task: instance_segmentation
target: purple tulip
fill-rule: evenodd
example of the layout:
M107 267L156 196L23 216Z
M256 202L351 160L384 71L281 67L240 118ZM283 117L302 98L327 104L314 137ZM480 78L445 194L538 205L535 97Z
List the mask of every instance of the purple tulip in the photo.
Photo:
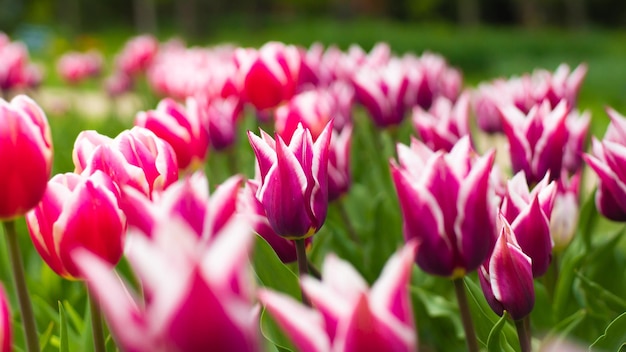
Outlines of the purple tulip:
M514 320L520 320L529 314L534 306L535 298L531 265L531 258L523 252L517 242L513 230L505 218L501 215L500 219L502 227L491 257L478 270L480 283L487 301L494 312L501 316L506 310Z
M469 135L470 131L469 126L469 94L462 94L456 102L451 101L443 96L436 98L431 108L427 111L418 106L413 108L413 122L415 129L424 143L434 150L442 149L448 153L458 140L464 136Z
M257 197L265 209L267 217L272 227L277 234L289 239L299 239L309 237L316 233L321 227L325 221L328 204L328 163L329 145L332 129L332 119L314 143L310 131L300 125L296 130L288 146L277 133L275 140L261 130L261 138L248 131L249 139L257 158L261 181L261 186L257 193Z
M418 347L408 287L415 248L414 241L390 258L378 280L369 288L364 280L351 265L331 254L325 258L323 269L323 280L319 281L311 277L302 278L302 288L311 300L315 310L305 306L286 295L268 290L261 290L258 297L285 332L292 340L298 350L305 352L339 351L343 352L362 351L413 351Z
M258 333L258 310L254 305L253 280L249 271L248 259L253 237L246 227L245 222L237 221L228 226L225 234L208 243L201 241L191 229L175 219L160 223L152 238L139 235L129 234L128 258L134 273L142 285L142 295L138 295L120 279L111 266L86 251L75 251L74 257L92 292L99 301L113 336L121 350L134 352L153 351L257 351L261 348Z
M333 131L329 149L328 176L328 198L330 202L338 199L349 191L351 184L350 157L352 134L353 130L352 125L347 125L341 132Z
M549 172L554 179L559 177L563 164L564 152L568 139L568 132L566 124L566 119L568 115L567 102L562 100L553 110L547 101L534 107L526 115L511 104L501 109L503 127L510 145L510 153L513 172L524 171L530 185L538 182Z
M548 182L548 174L530 192L523 172L519 172L507 183L507 190L501 210L506 219L510 223L518 244L526 254L532 258L532 269L534 277L541 277L547 270L551 261L553 244L550 232L550 219L554 202L556 186L554 182Z
M479 267L491 252L497 238L496 223L497 199L489 177L496 152L492 151L485 156L477 157L470 144L469 136L465 136L452 149L450 153L441 151L434 152L421 142L413 139L410 147L398 143L398 154L399 164L392 160L391 171L403 215L404 235L406 240L418 239L420 245L416 258L417 264L426 272L437 275L458 278Z
M586 154L582 157L595 172L599 179L599 183L595 198L596 207L602 215L611 220L618 221L626 221L626 137L626 118L614 110L609 108L607 112L611 120L604 137L602 141L597 140L594 136L592 140L592 154Z

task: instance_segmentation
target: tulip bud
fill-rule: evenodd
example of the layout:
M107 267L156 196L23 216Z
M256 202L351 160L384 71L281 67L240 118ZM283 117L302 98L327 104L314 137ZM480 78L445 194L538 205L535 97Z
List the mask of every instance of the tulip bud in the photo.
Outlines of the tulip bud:
M314 142L309 130L299 125L288 146L278 134L275 140L262 131L260 137L248 132L249 139L257 158L262 183L257 193L257 197L262 203L271 226L277 234L289 239L300 239L312 236L319 230L325 221L328 204L328 151L332 128L332 120L326 126L318 139Z
M51 172L53 151L50 130L46 116L39 106L32 100L25 96L21 95L14 98L10 103L0 98L0 165L4 165L0 178L0 219L7 220L23 215L29 210L36 206L43 196Z
M500 219L502 227L491 257L478 270L480 283L487 301L494 312L501 316L504 311L508 312L514 320L522 319L530 313L534 307L535 297L534 291L531 258L524 253L516 241L513 231L505 218L501 215Z
M69 279L80 278L80 274L70 254L77 248L85 248L112 265L116 264L122 256L125 230L126 230L126 218L120 209L118 201L119 191L109 177L100 171L96 171L90 176L84 176L73 173L60 174L53 177L49 182L44 196L39 205L26 215L26 219L30 235L35 247L43 259L58 275Z

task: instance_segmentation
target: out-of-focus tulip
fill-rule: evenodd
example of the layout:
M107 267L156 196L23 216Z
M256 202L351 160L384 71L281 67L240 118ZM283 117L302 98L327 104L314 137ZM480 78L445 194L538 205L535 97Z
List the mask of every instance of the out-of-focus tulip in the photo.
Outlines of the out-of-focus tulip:
M599 183L595 198L596 207L601 214L611 220L616 221L626 221L626 122L626 118L614 110L609 108L607 112L611 120L604 137L602 141L592 137L592 154L585 154L583 157L587 164L592 168L599 178Z
M152 238L141 235L129 234L131 244L127 256L134 273L141 283L143 295L137 295L112 271L113 267L85 250L75 253L75 259L90 288L100 302L103 312L120 350L135 352L164 351L257 351L261 349L258 328L258 310L254 305L254 286L248 259L253 237L243 221L235 221L226 229L227 233L211 242L203 242L185 225L175 220L160 223Z
M289 239L300 239L312 236L319 230L325 221L328 205L328 168L329 146L332 130L332 119L314 143L310 131L300 125L295 131L288 146L277 133L275 140L261 130L261 138L249 132L249 139L257 158L261 179L261 186L257 193L257 197L264 207L268 220L275 232L279 235Z
M144 194L131 187L123 188L124 198L122 207L128 218L129 226L137 228L150 238L161 222L176 219L187 224L200 239L211 240L218 236L220 232L235 214L237 203L237 198L242 181L242 177L238 175L233 176L217 187L214 193L209 198L208 181L204 173L198 171L173 184L162 192L153 194L152 201Z
M557 182L556 193L550 219L550 232L554 245L554 250L559 253L566 248L575 234L579 216L579 201L581 170L568 179L564 172L561 177Z
M496 152L492 151L479 158L471 146L468 136L461 138L448 154L440 150L435 153L420 141L413 139L410 147L401 144L397 146L399 165L395 160L391 160L391 172L403 215L404 236L407 241L417 239L420 244L416 258L417 263L425 272L457 279L478 268L492 251L497 235L496 224L497 198L490 180L490 173Z
M531 258L523 252L516 240L516 236L505 218L501 215L500 220L502 228L491 257L478 270L480 283L486 299L490 306L501 317L506 310L514 320L519 320L525 317L532 311L535 301Z
M13 347L12 342L11 314L7 296L3 286L0 284L0 351L5 352L11 352Z
M405 116L407 107L405 101L409 83L405 69L400 62L396 61L391 61L388 65L380 67L362 67L355 75L353 79L356 100L366 108L374 122L377 126L382 128L399 125L403 120Z
M85 248L112 265L116 264L122 256L127 219L119 207L119 191L109 177L98 170L93 175L85 176L73 173L58 174L50 180L43 198L36 208L26 214L26 219L30 235L35 247L47 265L60 276L70 279L81 277L71 253L78 248Z
M50 128L45 114L35 102L26 96L16 96L10 103L0 98L0 165L4 165L0 178L0 219L7 220L23 215L29 210L36 206L43 196L51 172L53 152Z
M402 59L404 67L408 69L409 89L407 95L407 100L408 106L413 106L417 105L425 110L429 109L438 96L442 96L452 101L456 101L461 91L463 79L461 73L457 69L450 67L443 56L430 52L424 52L419 58L411 54L405 55Z
M256 180L248 180L245 187L241 191L238 198L237 208L237 212L246 218L253 230L269 244L283 263L291 263L297 261L295 242L282 237L275 233L268 220L262 203L257 199L256 195L260 186L260 182ZM304 240L307 247L312 241L313 237L309 237Z
M442 96L435 99L434 103L428 111L423 110L421 107L417 106L413 108L413 124L421 139L427 146L433 150L439 150L450 151L457 141L462 137L470 134L469 123L469 94L463 94L455 103Z
M326 257L323 268L323 282L306 276L302 280L302 287L314 306L315 310L305 306L286 295L266 290L260 291L259 298L273 317L291 339L298 350L305 352L339 351L343 352L356 351L414 351L418 347L408 287L415 248L414 243L408 245L389 259L378 279L370 289L365 281L351 265L331 254Z
M120 70L130 77L145 72L151 64L158 51L159 45L158 40L154 37L150 35L142 35L130 39L126 42L121 52L117 55L115 60L116 68Z
M567 101L569 111L576 105L577 97L588 69L587 65L583 63L579 65L572 72L568 64L562 64L558 66L554 73L544 70L536 70L533 74L534 88L530 91L536 103L540 103L547 100L553 108L557 106L561 100Z
M290 142L292 136L300 123L304 127L309 130L314 140L320 135L329 121L333 118L335 107L334 101L329 92L323 89L306 91L296 95L286 104L276 109L275 114L275 125L276 131L283 139L286 143Z
M547 174L530 192L524 173L520 172L507 182L507 192L504 198L501 210L506 219L510 223L519 245L526 254L532 258L532 269L534 277L542 276L547 270L551 261L553 244L550 232L550 221L555 198L556 186L554 182L549 182Z
M196 100L192 98L187 98L186 107L169 98L165 98L159 102L156 109L137 113L135 120L135 125L146 128L171 145L175 152L179 169L183 171L193 171L199 168L203 164L208 152L209 142L208 130L204 126L201 121L202 113L201 108Z
M95 77L99 75L102 69L103 59L101 54L96 51L91 51L86 53L70 52L63 55L57 62L57 70L60 76L67 82L72 84L76 84L90 77Z
M563 167L569 174L574 174L580 171L582 166L582 156L584 152L591 119L591 114L587 111L580 113L576 110L572 110L566 120L566 125L568 132L568 139L565 147L563 159Z
M338 199L349 191L351 184L351 179L350 156L352 135L353 129L351 125L347 125L341 132L333 131L329 149L328 176L328 198L330 202Z
M503 128L509 142L512 167L514 174L523 170L530 185L539 182L549 172L553 179L559 178L563 166L564 150L568 140L568 134L566 120L568 113L566 100L561 102L553 110L547 101L540 105L533 107L527 115L512 105L502 108L503 121Z
M116 97L121 95L132 90L134 85L132 78L124 73L120 71L115 72L106 78L103 84L105 89L107 93L110 97Z
M101 170L107 174L121 187L129 185L150 196L155 191L160 191L166 188L178 179L178 167L174 151L170 145L150 131L141 127L134 127L130 130L125 130L113 139L99 134L95 131L83 131L78 135L74 145L73 158L76 173L84 173L90 174L97 170Z
M232 147L236 141L237 131L237 125L243 112L243 106L239 98L235 96L224 98L219 97L208 101L200 99L203 111L203 123L205 127L208 127L209 139L211 146L216 150L222 150Z
M295 94L301 63L301 58L297 48L277 42L268 42L261 47L258 51L253 50L247 51L242 50L238 51L239 58L241 62L241 71L245 74L244 85L244 91L245 99L249 102L258 110L263 110L276 107L282 102L289 99Z

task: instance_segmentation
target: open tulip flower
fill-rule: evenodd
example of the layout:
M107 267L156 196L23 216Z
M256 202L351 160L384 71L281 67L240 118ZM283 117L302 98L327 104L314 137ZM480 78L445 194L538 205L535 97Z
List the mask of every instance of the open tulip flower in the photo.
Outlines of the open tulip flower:
M171 98L165 98L159 102L156 109L138 113L135 119L135 125L146 128L171 145L175 152L179 168L184 171L188 170L193 171L199 168L203 163L207 156L209 144L209 137L208 130L202 123L202 115L203 111L196 100L192 98L188 98L185 107L179 104Z
M260 290L259 298L266 308L291 339L298 350L303 352L326 351L415 351L417 346L415 327L408 288L415 249L415 242L407 245L388 260L380 276L371 288L351 265L331 254L326 257L322 271L323 280L319 281L311 277L304 277L301 281L302 288L311 299L314 309L305 306L286 295L268 290Z
M207 240L212 240L219 235L227 223L234 218L237 206L237 199L242 180L241 175L234 175L218 186L214 193L209 198L208 180L203 172L198 171L169 186L165 191L154 194L152 200L144 194L129 186L124 187L123 191L124 195L122 207L128 218L129 226L139 229L148 237L152 237L153 233L163 221L169 221L173 219L184 222L198 237Z
M178 180L178 166L175 153L170 144L158 137L150 130L137 126L129 130L125 130L113 139L102 135L95 131L83 131L78 135L74 145L73 158L76 173L85 173L90 174L97 170L101 170L110 176L121 188L125 185L129 185L149 196L155 191L161 191Z
M327 90L323 89L305 91L296 95L285 105L280 106L275 112L275 124L276 130L286 143L289 143L298 125L301 124L310 131L314 140L321 134L325 127L334 115L335 105L334 99Z
M407 241L417 239L420 244L416 257L417 264L428 273L457 279L478 268L491 252L497 236L496 225L497 198L490 177L495 151L478 158L472 147L468 135L459 140L449 153L441 151L434 152L419 140L413 138L410 147L402 144L397 145L399 164L392 160L391 165L391 173L398 196L403 217L404 236Z
M496 314L502 316L505 311L509 313L514 320L520 320L529 314L534 307L535 299L531 258L523 252L516 240L516 237L513 230L505 218L501 215L501 231L491 256L478 270L480 283L487 301Z
M329 146L332 130L332 119L314 143L310 131L299 125L288 144L277 134L275 140L261 130L261 138L248 131L249 139L257 158L261 181L261 186L257 193L257 197L264 207L270 224L277 234L289 239L301 239L312 236L319 230L325 221L328 205L328 162Z
M90 176L72 173L58 174L51 179L42 200L34 209L27 213L26 218L29 232L34 245L41 256L51 269L64 278L73 279L81 276L71 255L77 248L87 249L111 265L115 265L122 256L126 229L126 218L119 206L119 191L109 177L100 171L96 171Z
M0 219L7 220L23 215L29 210L36 206L43 196L51 172L53 152L50 128L45 114L35 102L26 96L21 95L16 97L10 102L0 99L0 164L5 166L0 174Z
M540 181L548 172L554 180L560 176L563 165L564 152L568 139L568 132L566 122L568 111L567 101L563 100L553 110L547 101L535 106L526 115L513 105L509 105L501 109L503 128L509 142L512 168L514 173L524 170L530 185Z
M115 273L111 265L85 250L75 252L75 259L81 271L88 281L90 290L99 299L105 317L120 350L136 352L169 351L260 351L258 328L258 310L254 305L254 286L249 267L248 257L254 236L246 229L245 221L233 221L228 227L225 234L210 242L201 241L191 228L176 219L159 224L151 238L141 235L129 234L130 245L127 255L134 273L141 283L143 295L138 295L125 285Z
M626 118L613 109L606 109L611 120L604 137L601 141L592 137L592 154L586 154L582 157L597 175L599 179L599 183L595 198L596 207L601 214L611 220L616 221L626 221L626 174L625 170L626 160Z
M524 173L520 172L508 181L506 194L501 209L502 213L510 224L519 245L526 254L532 258L532 269L534 277L542 276L547 270L551 262L553 243L550 233L550 222L556 191L556 184L548 180L550 176L546 175L530 192L527 183Z
M427 111L418 106L413 108L413 124L422 141L433 150L443 149L445 151L449 152L458 140L462 137L470 134L469 123L469 94L465 93L455 103L442 96L436 98L431 108Z

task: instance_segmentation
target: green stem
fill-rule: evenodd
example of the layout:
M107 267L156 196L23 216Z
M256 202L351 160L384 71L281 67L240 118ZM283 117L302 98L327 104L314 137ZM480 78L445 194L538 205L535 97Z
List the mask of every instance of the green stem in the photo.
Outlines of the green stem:
M479 352L478 344L472 320L468 302L464 282L462 277L453 280L458 303L462 321L466 337L467 345L469 352Z
M236 175L239 171L239 165L236 145L232 145L234 146L228 148L226 152L227 161L228 167L229 170L231 175Z
M15 287L17 292L27 347L28 352L40 351L38 336L34 315L26 283L22 258L18 242L17 234L14 220L3 221L12 269Z
M553 252L552 262L551 262L545 275L544 276L543 281L547 292L550 298L553 298L557 283L559 274L558 261L559 260L558 253Z
M307 262L308 270L311 275L312 276L319 280L322 278L321 273L317 267L309 260L307 260Z
M308 274L308 262L306 254L306 245L304 239L296 239L295 242L299 275L301 279L303 276ZM302 293L302 301L305 305L310 306L310 302L303 290Z
M515 325L517 330L519 342L520 344L521 352L531 352L531 343L530 324L529 315L521 319L515 321Z
M94 343L94 352L106 352L103 330L102 317L99 303L96 297L88 290L88 296L90 307L91 317L92 331Z
M346 229L351 240L356 244L362 244L359 238L351 220L346 210L344 198L340 198L337 202L338 207L341 218L346 227Z

